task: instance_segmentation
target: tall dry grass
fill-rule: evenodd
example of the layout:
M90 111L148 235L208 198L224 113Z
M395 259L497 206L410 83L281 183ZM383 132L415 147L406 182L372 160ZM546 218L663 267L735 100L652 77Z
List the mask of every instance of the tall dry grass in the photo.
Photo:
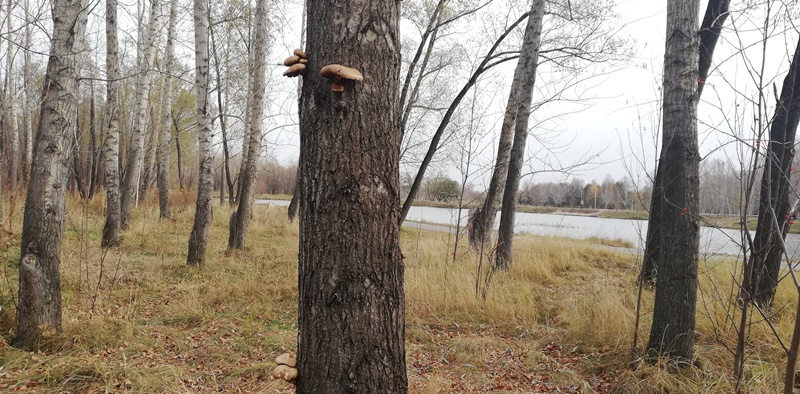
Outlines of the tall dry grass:
M92 202L69 198L62 263L64 331L53 335L40 353L23 352L4 344L0 349L0 391L23 389L44 392L289 392L291 387L268 377L276 354L295 347L297 307L297 224L288 223L284 208L256 206L246 249L226 254L229 207L216 205L206 262L201 268L185 265L185 251L192 220L194 193L173 193L173 219L160 221L154 195L137 209L121 246L105 253L99 246L105 204L101 195ZM701 367L676 370L664 365L650 366L631 357L637 295L636 282L638 258L622 252L613 252L588 242L521 235L516 241L514 261L510 272L494 272L486 285L489 255L481 255L462 244L453 258L453 235L403 229L401 241L406 264L407 350L412 393L500 391L498 381L505 379L505 391L535 392L533 381L543 381L541 388L575 387L587 392L602 386L617 392L732 392L735 384L730 377L736 334L735 262L709 259L701 264L696 353ZM791 333L797 296L788 281L779 289L775 312L768 321L756 316L749 327L746 374L742 388L745 392L768 393L780 388L785 357L768 322L785 342ZM5 342L13 338L21 214L0 233L0 331ZM646 289L639 335L640 345L647 339L653 294Z

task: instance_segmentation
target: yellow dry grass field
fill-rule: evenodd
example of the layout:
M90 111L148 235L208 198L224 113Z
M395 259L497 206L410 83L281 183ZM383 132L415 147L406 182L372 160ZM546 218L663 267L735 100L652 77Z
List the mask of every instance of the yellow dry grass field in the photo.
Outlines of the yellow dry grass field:
M296 348L298 225L287 221L285 208L256 205L246 249L226 254L228 205L216 205L206 263L199 268L185 265L186 246L193 216L193 193L174 193L173 220L159 220L156 202L148 201L138 209L120 247L103 252L100 247L104 201L69 199L61 267L64 315L63 332L52 334L40 352L23 352L8 345L14 335L17 276L22 205L7 206L5 227L0 233L0 331L0 392L88 393L122 392L141 393L207 393L216 392L293 393L292 385L269 377L276 355ZM730 260L701 261L696 367L677 369L662 365L650 366L630 354L636 314L638 258L587 242L522 235L517 239L513 266L509 272L487 273L488 257L470 250L463 240L454 254L454 235L403 229L402 240L406 271L408 373L411 393L609 393L666 393L734 392L735 383L731 376L737 307L732 289L737 264ZM748 329L746 370L740 392L773 393L780 389L786 356L767 321L755 316ZM791 336L797 293L787 280L779 291L775 312L768 320L786 344ZM653 292L645 289L641 326L638 333L639 354L647 340Z

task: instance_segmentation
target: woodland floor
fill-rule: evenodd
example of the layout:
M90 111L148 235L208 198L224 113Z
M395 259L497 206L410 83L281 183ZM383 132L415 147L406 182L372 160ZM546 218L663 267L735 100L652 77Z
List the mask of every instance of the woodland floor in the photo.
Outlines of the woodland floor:
M201 267L185 266L185 252L193 211L190 194L175 196L174 219L159 221L155 202L140 207L120 247L104 253L99 247L103 202L99 199L89 203L71 198L65 232L62 267L64 326L39 352L24 352L8 345L14 335L21 206L7 203L5 228L0 231L0 335L0 392L131 392L144 393L232 392L293 393L292 385L270 378L276 355L295 348L297 308L297 225L286 220L285 208L256 206L246 249L226 254L227 222L231 208L217 204L206 263ZM406 269L408 375L411 393L484 393L733 392L730 347L735 343L725 280L700 286L703 303L698 314L698 367L680 370L646 365L631 356L637 296L636 286L637 258L594 248L589 241L523 236L518 241L512 271L487 277L486 259L462 244L454 253L455 235L404 229L402 235ZM772 333L756 320L749 338L750 350L743 392L770 393L779 389L785 358ZM774 325L785 341L791 331L796 293L782 288ZM637 353L646 339L653 292L645 290ZM732 262L705 262L704 277L729 277Z

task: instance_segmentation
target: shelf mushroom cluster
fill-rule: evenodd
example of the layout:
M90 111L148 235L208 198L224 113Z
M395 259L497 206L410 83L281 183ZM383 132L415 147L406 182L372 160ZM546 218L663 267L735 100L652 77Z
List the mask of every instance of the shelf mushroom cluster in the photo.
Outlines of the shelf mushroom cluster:
M283 64L289 68L285 71L283 75L287 77L294 77L305 74L306 66L308 61L307 54L300 49L295 49L292 56L289 57L284 60Z
M292 382L297 379L298 374L296 356L294 352L290 352L279 355L274 361L278 364L271 374L273 378L284 380L288 382Z
M359 70L341 65L337 64L330 64L320 68L320 75L330 80L331 92L344 92L343 80L363 81L363 76ZM283 64L289 68L282 74L287 77L295 77L305 74L307 68L308 58L307 54L302 49L295 49L292 56L285 59Z

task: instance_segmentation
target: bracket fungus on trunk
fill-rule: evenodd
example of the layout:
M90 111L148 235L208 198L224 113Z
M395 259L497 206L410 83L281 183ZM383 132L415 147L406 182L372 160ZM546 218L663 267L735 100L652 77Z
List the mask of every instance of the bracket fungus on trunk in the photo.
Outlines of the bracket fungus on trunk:
M307 62L308 62L306 53L299 49L296 49L293 51L293 55L285 59L283 63L284 65L290 67L282 74L287 77L294 77L305 74L306 66Z
M331 80L331 91L336 92L344 92L344 86L341 80L346 79L356 81L363 81L363 76L360 71L355 69L336 64L331 64L323 67L320 71L320 75Z

